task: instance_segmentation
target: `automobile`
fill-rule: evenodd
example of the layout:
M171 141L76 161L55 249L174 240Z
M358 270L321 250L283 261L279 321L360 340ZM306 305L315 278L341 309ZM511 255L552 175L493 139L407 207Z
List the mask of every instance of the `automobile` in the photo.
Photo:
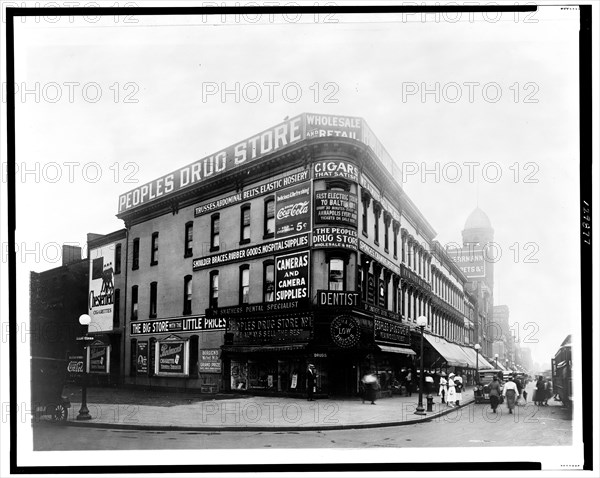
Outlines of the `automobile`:
M484 370L479 370L479 382L474 389L474 393L475 403L489 403L489 386L492 381L494 376L497 376L502 386L503 383L503 371L496 369L488 369ZM499 403L503 403L503 398L504 397L500 396Z

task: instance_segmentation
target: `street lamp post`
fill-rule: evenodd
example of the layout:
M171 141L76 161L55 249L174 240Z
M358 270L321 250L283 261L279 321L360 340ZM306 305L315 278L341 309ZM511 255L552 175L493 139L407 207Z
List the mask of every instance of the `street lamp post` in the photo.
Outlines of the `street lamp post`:
M495 359L495 366L497 370L498 368L498 355L497 353L494 355Z
M417 318L417 325L420 329L420 374L419 397L418 404L416 409L415 414L422 415L426 415L423 405L423 399L424 377L424 363L423 359L424 351L424 346L423 339L424 329L427 324L427 319L424 315Z
M88 376L87 369L87 360L83 360L86 365L84 372L82 384L82 401L78 416L75 418L78 420L89 420L92 418L87 407L87 380ZM86 314L82 314L79 318L79 322L81 325L86 327L86 331L82 339L84 346L84 355L87 354L87 346L86 342L88 339L88 327L91 322L90 316Z
M478 365L479 357L479 351L481 347L481 345L477 343L477 344L474 345L475 351L476 349L476 385L478 385L480 381L479 369Z

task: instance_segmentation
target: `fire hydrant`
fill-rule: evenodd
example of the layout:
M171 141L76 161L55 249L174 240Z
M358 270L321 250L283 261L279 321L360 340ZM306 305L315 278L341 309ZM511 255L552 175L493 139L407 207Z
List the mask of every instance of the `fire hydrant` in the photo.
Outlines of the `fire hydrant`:
M433 410L433 396L430 394L428 394L426 398L427 398L427 412L432 412Z

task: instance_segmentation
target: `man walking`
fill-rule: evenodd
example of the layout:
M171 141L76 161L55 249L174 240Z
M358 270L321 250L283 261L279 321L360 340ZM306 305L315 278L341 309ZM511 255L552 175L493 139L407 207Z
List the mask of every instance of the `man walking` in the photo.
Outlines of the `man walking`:
M315 368L313 364L308 364L307 375L307 401L314 401L313 396L316 388L315 384L316 376Z
M498 380L498 376L494 376L492 381L489 387L489 392L490 402L493 413L497 413L497 409L501 393L501 386Z

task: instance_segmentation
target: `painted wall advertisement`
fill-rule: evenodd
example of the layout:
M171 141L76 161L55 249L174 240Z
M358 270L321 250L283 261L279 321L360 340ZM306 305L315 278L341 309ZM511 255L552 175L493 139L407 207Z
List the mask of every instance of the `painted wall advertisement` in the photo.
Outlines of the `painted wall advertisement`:
M155 352L157 359L155 366L155 371L156 375L181 376L187 376L189 371L188 357L189 345L189 341L175 336L171 336L161 341L157 341L155 345Z
M339 223L357 227L358 221L358 199L356 195L348 192L324 190L325 191L315 191L315 223Z
M352 250L356 250L358 246L358 236L356 228L326 226L328 227L315 227L313 230L313 247L318 248L343 248Z
M410 345L410 329L407 325L375 317L373 322L374 326L374 339L378 342L385 342L395 344Z
M106 345L98 343L92 343L88 348L88 372L91 373L107 374L110 370L110 345Z
M486 274L486 253L483 248L466 247L468 248L456 249L449 249L448 254L451 260L454 261L468 279L484 278Z
M148 366L149 362L148 345L148 341L138 341L137 344L136 360L137 374L147 374L149 369Z
M309 231L311 224L311 182L307 182L287 188L276 194L275 211L275 237L280 238L302 233Z
M199 361L199 372L208 373L221 373L221 368L220 349L204 349L200 350Z
M300 300L309 299L310 255L309 250L300 252L276 257L275 264L275 277L276 281L275 288L275 301Z
M89 284L88 313L91 318L90 330L98 331L111 331L113 327L114 282L114 270L115 242L89 251Z

